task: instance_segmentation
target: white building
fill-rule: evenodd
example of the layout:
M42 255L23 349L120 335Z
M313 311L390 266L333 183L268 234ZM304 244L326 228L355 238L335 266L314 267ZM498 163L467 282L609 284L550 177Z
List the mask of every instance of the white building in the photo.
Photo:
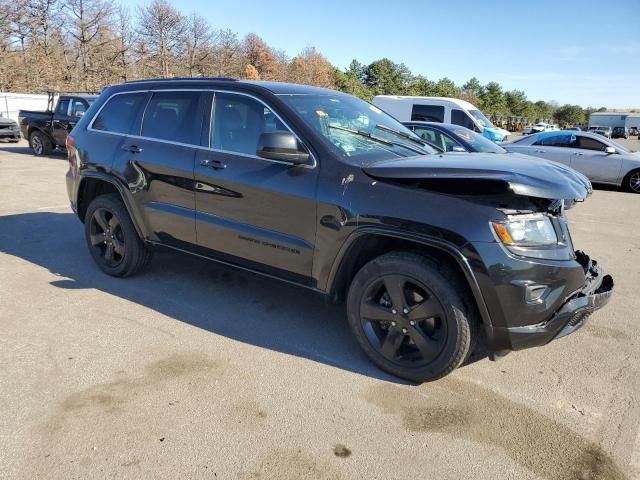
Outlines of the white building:
M640 114L625 112L593 112L589 118L589 127L594 126L607 126L612 128L617 127L625 127L640 126Z

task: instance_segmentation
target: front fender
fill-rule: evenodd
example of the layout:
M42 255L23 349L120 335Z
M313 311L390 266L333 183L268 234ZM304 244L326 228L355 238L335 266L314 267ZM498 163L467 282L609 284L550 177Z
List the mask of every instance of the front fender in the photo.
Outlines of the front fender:
M463 273L473 295L484 325L488 330L492 328L491 318L476 278L467 258L455 245L441 239L409 232L401 232L377 226L362 226L353 231L347 238L340 249L333 263L327 283L328 291L333 293L337 285L338 276L343 263L357 240L365 236L381 236L408 241L428 247L437 249L452 258L460 268Z

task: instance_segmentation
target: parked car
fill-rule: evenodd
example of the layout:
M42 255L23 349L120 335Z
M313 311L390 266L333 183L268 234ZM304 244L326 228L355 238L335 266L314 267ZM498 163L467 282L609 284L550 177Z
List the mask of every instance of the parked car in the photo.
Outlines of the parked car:
M531 134L543 132L548 131L556 131L560 129L555 125L544 122L539 122L532 127L530 132Z
M566 166L507 154L432 154L417 136L383 111L357 98L332 90L293 84L222 79L169 79L131 82L106 88L67 138L69 165L66 181L72 207L84 225L86 244L99 269L119 278L137 273L150 261L154 246L171 248L303 286L335 300L346 299L347 320L359 344L372 361L390 373L414 381L432 380L449 374L467 358L477 340L485 337L489 350L500 352L542 345L577 330L591 313L609 302L614 280L584 253L574 251L564 211L590 194L591 184Z
M473 131L461 126L451 124L430 122L402 122L405 126L419 137L442 152L459 152L482 153L507 153L504 149L494 142L479 134Z
M511 132L497 127L479 110L472 104L461 99L442 97L400 96L390 95L380 95L373 98L373 104L392 116L401 122L418 121L439 122L459 125L477 132L494 141L504 141Z
M603 127L599 127L594 130L594 133L600 135L604 136L607 138L611 139L612 137L612 128L607 126Z
M633 136L637 136L639 134L638 127L631 127L629 130L629 135Z
M6 118L0 117L0 139L5 139L12 143L18 142L20 139L20 130L16 122L10 118Z
M628 139L630 135L629 130L628 128L624 127L614 127L612 131L610 139L611 138L621 138Z
M42 111L20 110L19 115L20 126L23 136L27 139L34 154L40 156L50 154L55 148L64 147L67 135L97 97L93 95L60 95L53 111Z
M583 174L593 182L620 186L634 193L640 193L640 154L601 136L590 132L566 132L562 131L542 133L501 144L507 151L525 154L561 163L574 169Z

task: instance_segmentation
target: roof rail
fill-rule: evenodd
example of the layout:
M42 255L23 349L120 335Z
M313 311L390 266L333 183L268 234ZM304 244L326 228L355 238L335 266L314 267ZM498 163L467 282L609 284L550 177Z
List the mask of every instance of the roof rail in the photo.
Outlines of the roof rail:
M226 81L239 81L235 78L229 77L172 77L168 78L155 78L149 79L131 80L124 82L127 84L135 83L154 82L164 82L180 80L207 81L213 80Z

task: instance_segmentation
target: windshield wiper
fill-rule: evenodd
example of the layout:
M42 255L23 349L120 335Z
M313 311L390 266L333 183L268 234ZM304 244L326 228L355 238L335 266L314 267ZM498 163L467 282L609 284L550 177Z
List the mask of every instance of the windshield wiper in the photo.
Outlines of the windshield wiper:
M331 128L347 132L367 138L376 142L390 146L399 146L401 147L422 155L426 154L425 150L421 150L406 144L402 142L398 142L382 138L371 134L371 133L361 130L349 128L334 124L329 124L327 128Z
M423 145L425 143L420 140L410 135L383 125L377 124L374 128L389 132L398 136L402 138L404 138L413 142L419 145Z

